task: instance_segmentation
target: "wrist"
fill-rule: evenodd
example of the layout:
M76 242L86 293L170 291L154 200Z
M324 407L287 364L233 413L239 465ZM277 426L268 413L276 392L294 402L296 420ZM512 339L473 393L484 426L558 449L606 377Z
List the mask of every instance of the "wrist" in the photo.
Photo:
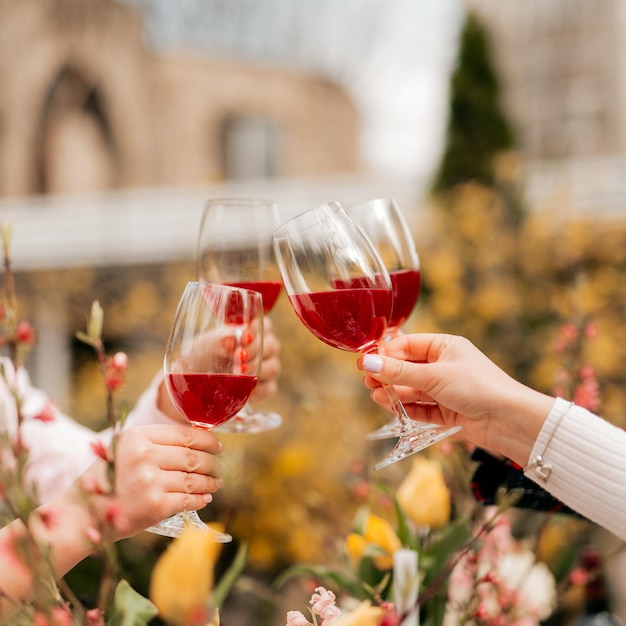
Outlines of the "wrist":
M187 421L180 413L172 403L168 392L164 380L160 381L157 391L156 405L158 410L169 418L177 422L186 423Z
M550 412L555 400L552 396L542 393L520 384L515 390L511 390L504 399L501 406L492 416L492 422L494 426L492 433L492 447L522 467L526 466L534 445L545 421Z

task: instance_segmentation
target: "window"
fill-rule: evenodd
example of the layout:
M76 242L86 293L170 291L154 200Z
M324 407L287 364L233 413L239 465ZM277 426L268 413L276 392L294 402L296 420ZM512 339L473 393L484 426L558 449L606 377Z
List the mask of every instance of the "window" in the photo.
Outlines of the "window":
M256 116L234 116L227 119L223 128L223 168L226 178L232 180L240 180L275 177L278 173L278 133L277 125L271 120Z

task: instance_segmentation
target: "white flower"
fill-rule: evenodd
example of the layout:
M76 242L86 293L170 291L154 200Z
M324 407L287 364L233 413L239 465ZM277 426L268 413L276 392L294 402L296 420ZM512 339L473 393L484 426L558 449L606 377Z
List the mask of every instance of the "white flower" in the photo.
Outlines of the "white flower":
M544 563L536 562L534 554L530 551L526 551L514 552L502 555L497 565L497 573L502 580L509 588L517 590L522 598L523 605L540 619L546 619L555 608L557 596L555 579L549 569Z

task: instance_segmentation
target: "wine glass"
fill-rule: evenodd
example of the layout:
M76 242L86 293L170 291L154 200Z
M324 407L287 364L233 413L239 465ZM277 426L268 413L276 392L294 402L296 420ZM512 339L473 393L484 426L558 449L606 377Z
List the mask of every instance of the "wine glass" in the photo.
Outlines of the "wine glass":
M288 297L298 317L317 338L334 347L347 351L364 353L376 352L387 331L392 308L392 286L389 274L377 251L363 231L340 203L330 202L305 212L281 225L273 234L275 253ZM459 430L436 431L410 419L392 386L384 385L393 410L401 422L402 428L398 441L387 457L376 464L373 469L379 469L406 457Z
M385 339L391 338L398 335L402 326L418 302L421 282L421 270L419 257L408 226L394 198L378 198L346 206L348 213L358 224L376 248L390 275L393 294L392 310ZM387 424L367 435L367 439L384 439L399 436L402 428L400 420L394 416Z
M262 297L258 292L196 281L188 283L180 299L172 324L164 357L164 371L166 388L174 406L187 418L193 428L212 429L230 419L241 409L256 386L262 361L263 317ZM177 514L146 530L170 537L178 537L187 522L215 534L215 541L226 542L233 540L229 534L217 532L202 522L196 511ZM245 330L234 333L235 328Z
M280 223L277 207L274 202L260 199L237 198L209 199L204 208L198 238L196 260L198 279L257 291L262 294L264 313L269 314L281 292L282 284L272 245L272 233ZM247 403L233 419L218 427L220 432L257 433L276 428L282 424L282 418L278 413L259 411Z

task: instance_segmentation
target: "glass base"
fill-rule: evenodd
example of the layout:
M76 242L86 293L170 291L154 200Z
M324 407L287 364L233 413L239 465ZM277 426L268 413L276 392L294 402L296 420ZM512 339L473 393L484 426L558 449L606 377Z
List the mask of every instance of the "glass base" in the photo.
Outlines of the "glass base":
M219 543L228 543L232 541L232 536L226 533L222 533L215 530L204 523L199 516L196 511L179 513L145 529L147 532L173 538L179 537L187 526L190 525L200 530L214 534L214 540Z
M247 433L251 434L256 433L263 432L274 429L282 425L282 417L277 413L272 412L268 413L255 410L251 405L247 404L236 415L213 429L213 431L231 433Z
M438 426L433 428L418 428L400 437L398 441L386 458L374 465L373 470L378 470L403 459L432 445L460 431L461 427L459 426L448 428Z
M366 439L371 440L378 440L401 437L400 436L403 430L399 419L393 418L380 428L366 435Z

